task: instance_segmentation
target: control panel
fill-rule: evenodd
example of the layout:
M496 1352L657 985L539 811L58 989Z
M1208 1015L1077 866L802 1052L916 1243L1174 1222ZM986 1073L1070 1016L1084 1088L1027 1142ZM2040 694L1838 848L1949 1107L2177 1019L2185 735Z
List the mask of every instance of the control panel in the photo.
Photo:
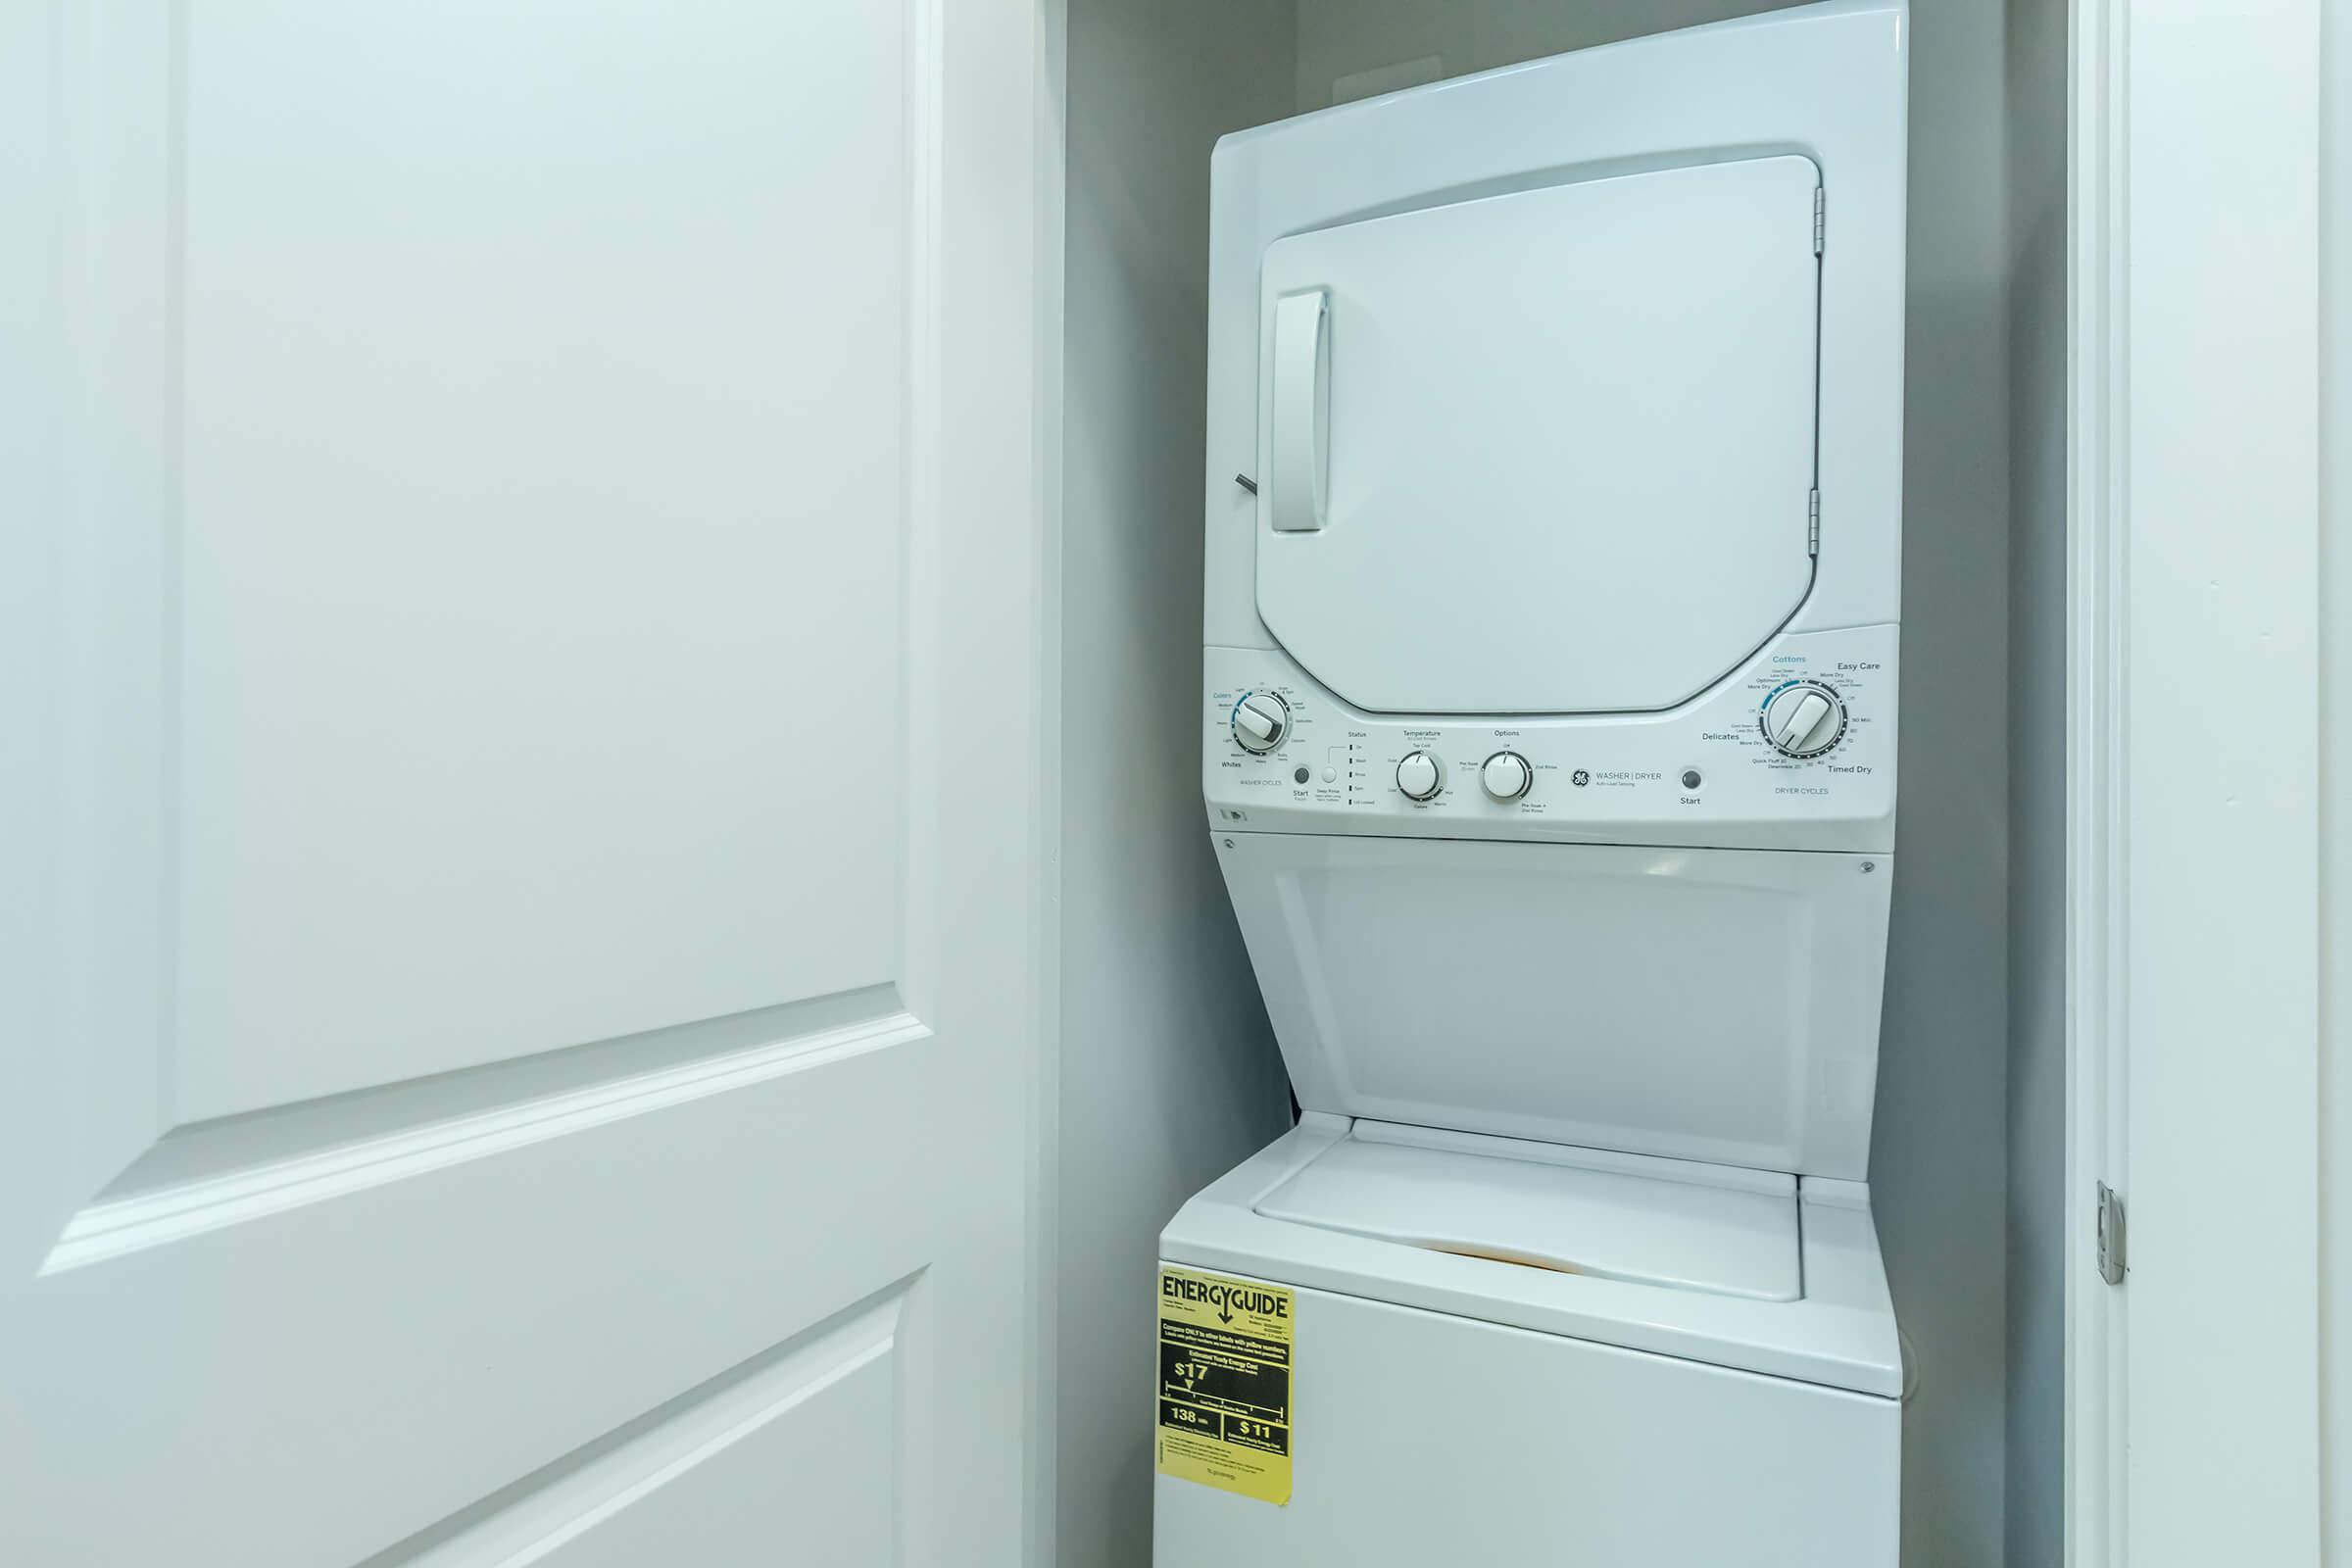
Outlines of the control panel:
M1520 718L1500 715L1425 717L1361 712L1319 686L1280 650L1207 648L1203 788L1213 824L1222 830L1494 838L1891 852L1893 830L1897 627L1886 625L1784 635L1692 702L1665 712Z

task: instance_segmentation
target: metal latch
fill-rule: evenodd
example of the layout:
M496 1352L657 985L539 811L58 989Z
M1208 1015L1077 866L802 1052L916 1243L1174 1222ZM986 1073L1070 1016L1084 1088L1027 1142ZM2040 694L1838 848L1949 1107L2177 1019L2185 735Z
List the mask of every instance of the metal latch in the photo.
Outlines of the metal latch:
M1817 185L1814 196L1813 226L1813 252L1817 257L1823 255L1825 247L1826 225L1826 190Z
M1808 554L1817 558L1819 550L1820 524L1820 493L1817 487L1808 493Z
M2127 1238L2125 1206L2121 1196L2103 1182L2097 1184L2097 1260L2101 1278L2111 1286L2123 1284L2127 1272Z

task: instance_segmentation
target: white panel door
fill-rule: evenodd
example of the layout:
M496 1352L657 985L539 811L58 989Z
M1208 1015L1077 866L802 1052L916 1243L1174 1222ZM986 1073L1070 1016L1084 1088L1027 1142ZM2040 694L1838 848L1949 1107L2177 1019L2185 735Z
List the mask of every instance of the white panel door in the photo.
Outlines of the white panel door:
M2347 1364L2328 1292L2346 1260L2328 1184L2344 1181L2343 1151L2324 1141L2344 1091L2342 970L2328 962L2345 915L2328 881L2343 851L2342 625L2328 591L2343 581L2341 388L2328 360L2344 333L2341 219L2327 200L2345 167L2325 137L2344 99L2326 70L2340 54L2344 8L2292 0L2209 15L2153 0L2084 0L2072 11L2070 467L2066 1561L2081 1568L2200 1568L2211 1563L2343 1564L2346 1438L2325 1396ZM2100 1185L2124 1200L2121 1279L2100 1269ZM2244 744L2181 745L2180 715L2226 709Z
M868 4L63 0L0 10L0 1545L25 1564L1012 1564L1022 1552L1036 1010L1037 410L1040 20L1031 0ZM956 787L986 754L990 788Z

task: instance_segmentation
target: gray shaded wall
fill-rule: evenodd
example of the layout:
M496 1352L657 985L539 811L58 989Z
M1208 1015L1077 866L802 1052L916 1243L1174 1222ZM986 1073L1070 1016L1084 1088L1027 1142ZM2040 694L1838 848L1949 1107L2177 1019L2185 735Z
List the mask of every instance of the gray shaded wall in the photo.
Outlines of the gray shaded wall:
M2007 979L2010 520L2005 79L2009 67L2003 0L1914 0L1910 196L1902 800L1873 1170L1874 1204L1899 1316L1914 1348L1922 1387L1905 1419L1904 1562L1907 1568L1986 1568L2004 1558L2007 1212ZM1777 6L1750 0L1599 0L1552 4L1503 0L1299 0L1298 106L1328 105L1336 78L1439 55L1445 76Z
M1450 77L1638 36L1782 8L1802 0L1298 0L1297 109L1302 112L1331 106L1335 80L1384 67L1440 57L1443 76Z
M1149 1563L1155 1235L1185 1198L1290 1125L1283 1071L1208 843L1195 714L1200 695L1208 154L1219 133L1286 115L1293 83L1293 17L1288 7L1251 0L1068 0L1061 663L1062 748L1056 1266L1061 1289L1056 1368L1055 1558L1073 1568L1143 1568Z
M2352 1568L2352 824L2345 809L2352 784L2352 19L2339 4L2323 10L2320 295L2321 299L2320 760L2320 1013L2321 1476L2323 1559L2328 1568Z
M2007 0L2011 423L2010 918L2008 1389L2006 1560L2009 1568L2058 1568L2063 1561L2066 842L2066 376L2067 341L2066 0Z
M1905 1419L1904 1568L1990 1568L2004 1553L2007 1211L2007 1005L2009 448L2004 17L2000 0L1915 0L1910 177L1901 810L1873 1171L1874 1204L1899 1317L1915 1351L1919 1390Z

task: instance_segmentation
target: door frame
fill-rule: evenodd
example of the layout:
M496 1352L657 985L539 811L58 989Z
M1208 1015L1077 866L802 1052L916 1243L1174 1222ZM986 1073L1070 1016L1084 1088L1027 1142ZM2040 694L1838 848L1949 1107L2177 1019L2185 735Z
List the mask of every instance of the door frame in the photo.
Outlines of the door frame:
M2317 1562L2320 1543L2319 1150L2319 436L2321 0L2271 0L2229 10L2128 0L2074 0L2069 70L2068 1146L2066 1163L2066 1539L2069 1563ZM2104 1283L2095 1246L2098 1182L2126 1196L2130 1271L2121 1287Z

